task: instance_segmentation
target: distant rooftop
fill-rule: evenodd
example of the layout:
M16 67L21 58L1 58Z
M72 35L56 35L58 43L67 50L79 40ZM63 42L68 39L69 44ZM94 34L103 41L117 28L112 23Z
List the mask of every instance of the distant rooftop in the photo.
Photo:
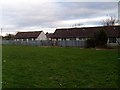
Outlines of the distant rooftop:
M40 34L42 31L31 31L29 32L19 32L15 35L14 39L22 39L33 38L37 38Z

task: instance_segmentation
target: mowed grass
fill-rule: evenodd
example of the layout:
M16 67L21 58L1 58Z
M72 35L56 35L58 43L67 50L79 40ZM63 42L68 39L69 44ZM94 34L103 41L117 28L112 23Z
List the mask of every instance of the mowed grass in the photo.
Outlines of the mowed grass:
M118 87L117 82L118 78L118 74L117 70L118 67L117 50L100 50L90 49L70 48L50 47L45 47L25 46L10 46L6 45L8 46L3 46L3 53L2 51L3 56L2 60L3 60L3 88L114 88Z

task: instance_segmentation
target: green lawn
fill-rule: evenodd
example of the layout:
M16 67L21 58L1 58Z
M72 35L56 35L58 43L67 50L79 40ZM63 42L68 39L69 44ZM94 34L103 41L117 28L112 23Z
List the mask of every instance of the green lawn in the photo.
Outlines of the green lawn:
M3 64L3 88L114 88L118 87L117 84L118 74L117 69L118 67L117 50L100 50L90 49L70 48L50 47L43 47L23 46L3 46L3 53L2 51L3 57L2 56Z

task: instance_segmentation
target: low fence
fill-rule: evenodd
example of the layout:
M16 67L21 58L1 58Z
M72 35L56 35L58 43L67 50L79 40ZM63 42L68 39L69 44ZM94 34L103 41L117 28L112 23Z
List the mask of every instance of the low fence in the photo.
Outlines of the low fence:
M5 44L16 45L25 45L38 46L54 46L67 47L82 47L83 48L87 46L87 45L86 41L82 40L78 41L74 40L66 41L52 41L48 40L42 41L21 41L7 40L2 40L2 44L5 45Z

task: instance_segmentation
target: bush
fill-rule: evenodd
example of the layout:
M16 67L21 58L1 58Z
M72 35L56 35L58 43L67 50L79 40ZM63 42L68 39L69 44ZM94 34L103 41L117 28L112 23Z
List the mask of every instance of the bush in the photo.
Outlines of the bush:
M95 40L92 38L91 38L87 40L87 48L94 48L95 46Z
M94 33L95 45L98 46L105 46L107 43L108 38L106 32L103 30L98 30L98 31Z

